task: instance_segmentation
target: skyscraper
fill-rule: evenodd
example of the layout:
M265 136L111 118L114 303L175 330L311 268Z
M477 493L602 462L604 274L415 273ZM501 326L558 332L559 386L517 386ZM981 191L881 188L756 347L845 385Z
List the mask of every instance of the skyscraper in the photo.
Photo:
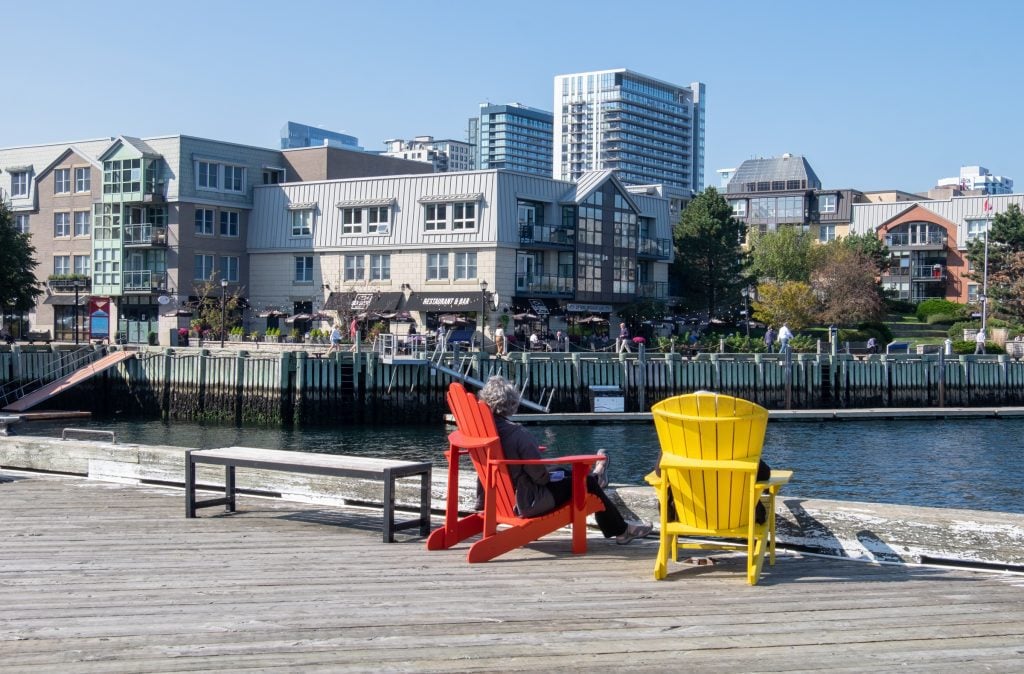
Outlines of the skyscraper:
M662 184L673 190L695 192L703 190L705 96L703 83L696 82L687 87L671 84L624 69L614 69L555 76L554 84L554 178L575 181L585 172L609 169L614 170L622 183L629 185Z
M499 105L485 103L480 106L479 120L475 125L472 118L468 128L476 128L478 135L472 142L477 145L477 169L504 169L549 177L552 173L552 143L553 115L549 112L514 103Z

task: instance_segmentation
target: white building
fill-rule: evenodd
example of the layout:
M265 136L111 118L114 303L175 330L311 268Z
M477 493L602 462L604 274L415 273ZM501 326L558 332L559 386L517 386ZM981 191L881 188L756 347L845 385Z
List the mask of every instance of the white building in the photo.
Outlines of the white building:
M976 166L962 166L958 177L941 178L937 183L937 187L950 187L964 191L973 190L980 190L983 194L994 195L1009 194L1013 193L1013 179L1006 177L993 175L986 167Z
M391 139L384 141L386 149L381 155L405 159L428 162L432 164L435 172L451 172L472 170L475 166L474 157L474 145L466 142L447 139L443 140L436 140L431 136L418 136L411 140Z
M486 296L481 287L486 282L488 333L501 313L531 309L568 322L573 315L609 314L638 298L666 298L672 229L667 198L631 192L609 171L586 174L577 184L508 171L487 171L323 181L258 187L248 239L251 306L291 307L305 303L343 313L363 311L369 295L378 311L408 311L419 324L430 328L442 314L458 313L477 322Z

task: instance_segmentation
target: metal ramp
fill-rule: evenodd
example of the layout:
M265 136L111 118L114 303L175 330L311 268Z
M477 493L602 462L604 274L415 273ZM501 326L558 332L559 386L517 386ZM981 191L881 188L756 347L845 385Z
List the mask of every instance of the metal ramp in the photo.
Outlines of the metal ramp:
M442 372L457 379L465 384L469 384L477 388L483 388L485 382L470 376L466 370L452 368L441 362L445 352L436 349L430 360L430 365L433 370ZM541 393L541 403L534 402L522 397L528 381L520 387L520 406L539 412L550 413L550 404L554 394L553 388L547 397L548 402L544 403L544 392Z
M84 366L66 376L56 380L22 397L2 409L7 412L23 412L67 390L99 373L135 356L135 352L118 351Z

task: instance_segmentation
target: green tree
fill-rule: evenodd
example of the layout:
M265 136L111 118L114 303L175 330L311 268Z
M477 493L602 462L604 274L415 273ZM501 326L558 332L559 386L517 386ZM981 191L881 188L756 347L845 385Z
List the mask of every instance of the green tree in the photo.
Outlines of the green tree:
M851 234L829 243L837 243L860 253L869 260L877 272L881 272L889 265L890 251L883 241L871 233L863 234Z
M762 234L758 233L751 237L750 245L751 253L751 271L758 278L765 281L783 282L790 281L805 282L809 281L811 268L811 252L815 244L813 237L794 226L782 226L775 231Z
M198 298L194 308L195 316L190 323L199 331L211 330L215 338L220 338L222 332L226 336L231 328L241 324L241 316L243 305L243 300L239 293L241 289L236 287L234 291L224 297L224 307L222 311L222 293L219 281L211 279L195 285L195 290ZM225 320L222 326L222 315Z
M769 282L758 284L757 289L757 299L752 305L754 319L777 328L784 323L794 332L805 328L814 323L818 308L818 302L809 284L802 282L789 281L781 283Z
M675 261L670 271L685 305L689 308L706 311L709 317L716 315L720 309L739 304L741 288L748 284L744 272L748 259L739 245L745 233L745 225L733 217L732 209L715 188L708 187L688 204L674 230Z
M1020 284L1016 275L1020 270L1020 257L1024 250L1024 217L1018 204L1010 204L1005 211L996 215L991 223L988 235L988 292L990 313L1024 321L1024 305L1019 294ZM968 243L967 256L976 271L967 277L984 284L985 254L985 237L980 237Z
M18 312L26 311L34 306L36 298L44 292L36 280L34 271L38 264L35 258L36 249L32 246L29 234L20 232L15 228L14 219L8 205L0 200L0 307L13 309Z

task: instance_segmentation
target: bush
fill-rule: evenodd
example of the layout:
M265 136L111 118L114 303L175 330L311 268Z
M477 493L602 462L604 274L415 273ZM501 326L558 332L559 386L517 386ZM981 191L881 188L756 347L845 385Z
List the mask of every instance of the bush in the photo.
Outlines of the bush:
M873 336L882 344L887 344L893 341L893 335L891 329L885 323L874 321L870 321L858 324L858 330L869 337Z
M745 353L761 353L766 351L766 346L761 338L752 337L748 340L746 336L738 334L729 335L725 340L726 352Z
M918 304L915 312L918 320L923 322L927 321L928 316L935 314L943 314L955 317L957 319L968 318L968 309L965 305L938 298L933 298L922 301Z
M952 315L939 313L928 315L926 321L929 325L942 324L947 324L951 325L957 321L958 317Z
M886 309L891 313L903 314L904 315L914 313L916 310L916 305L909 301L893 299L887 299L885 302Z
M789 342L790 347L794 352L803 353L814 353L817 349L817 339L813 337L805 335L796 335Z
M974 341L953 340L953 353L957 355L970 355L975 353L976 345ZM986 343L986 354L1004 354L1006 350L990 341Z

